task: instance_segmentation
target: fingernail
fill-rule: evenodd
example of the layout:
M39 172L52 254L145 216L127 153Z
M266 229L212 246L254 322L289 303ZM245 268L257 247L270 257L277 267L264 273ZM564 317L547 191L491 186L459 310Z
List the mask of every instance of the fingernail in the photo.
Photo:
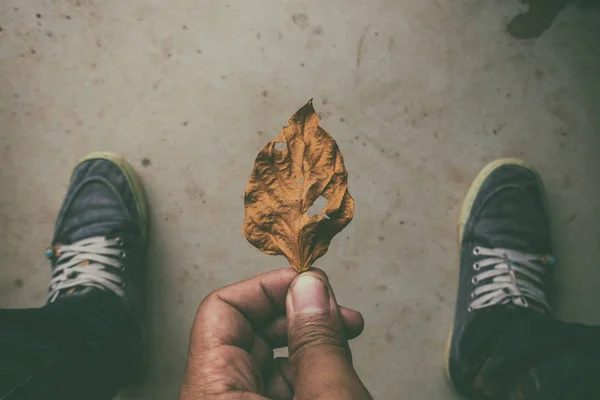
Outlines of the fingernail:
M329 309L329 292L324 282L320 279L311 274L301 274L295 281L291 288L292 301L295 313L304 313L317 312Z

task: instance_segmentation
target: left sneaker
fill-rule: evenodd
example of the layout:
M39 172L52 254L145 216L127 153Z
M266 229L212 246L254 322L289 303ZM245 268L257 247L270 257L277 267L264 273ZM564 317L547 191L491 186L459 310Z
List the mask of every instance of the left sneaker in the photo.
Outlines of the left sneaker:
M141 305L141 276L148 238L148 209L144 191L131 166L121 157L115 154L102 152L88 155L74 169L68 190L57 219L52 244L46 251L46 257L52 261L52 277L49 287L48 304L65 297L82 296L97 290L112 293L123 301L134 315L139 313Z
M523 308L545 313L550 309L546 294L551 266L556 262L550 254L551 250L548 216L543 185L537 172L522 161L513 159L500 159L486 166L475 179L463 203L459 223L460 267L458 290L454 320L446 348L446 370L448 379L461 394L468 396L473 395L473 366L465 364L464 358L471 349L463 339L468 328L478 316L500 308L505 310ZM475 332L476 335L485 335L485 332ZM491 318L496 314L484 315Z

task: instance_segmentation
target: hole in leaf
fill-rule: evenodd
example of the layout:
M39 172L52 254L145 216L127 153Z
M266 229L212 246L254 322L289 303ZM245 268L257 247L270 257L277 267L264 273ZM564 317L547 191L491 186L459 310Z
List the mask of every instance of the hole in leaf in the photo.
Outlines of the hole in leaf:
M328 202L328 200L322 196L321 196L316 199L308 210L307 213L308 217L311 217L315 215L325 215L323 211L321 210L327 206Z
M297 184L303 184L304 182L303 178L299 178L297 182L299 183Z
M284 142L276 142L274 146L274 149L279 151L283 151L284 150L288 148Z

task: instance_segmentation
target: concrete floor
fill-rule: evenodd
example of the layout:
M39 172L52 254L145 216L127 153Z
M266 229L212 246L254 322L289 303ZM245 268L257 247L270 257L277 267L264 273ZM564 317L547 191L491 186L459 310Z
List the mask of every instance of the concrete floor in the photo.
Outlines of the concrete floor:
M45 299L49 268L43 256L73 163L91 150L111 150L124 154L137 168L147 188L152 208L152 237L148 278L151 291L151 363L146 382L121 394L120 399L175 399L185 362L189 329L198 303L210 290L286 264L284 258L266 256L247 243L241 232L244 211L242 193L258 150L276 135L293 112L313 96L324 126L339 141L350 176L350 190L356 201L355 220L333 242L328 254L317 263L330 274L340 302L363 311L367 323L364 334L352 343L357 368L375 398L455 399L442 374L442 351L453 312L457 272L456 219L463 196L476 172L486 163L500 156L520 156L537 166L547 183L558 258L556 314L567 320L599 323L600 283L600 187L598 183L600 140L600 25L597 12L568 5L537 40L517 40L506 32L507 23L526 8L515 0L498 1L402 0L259 0L255 1L137 0L3 0L0 5L0 307L38 307Z

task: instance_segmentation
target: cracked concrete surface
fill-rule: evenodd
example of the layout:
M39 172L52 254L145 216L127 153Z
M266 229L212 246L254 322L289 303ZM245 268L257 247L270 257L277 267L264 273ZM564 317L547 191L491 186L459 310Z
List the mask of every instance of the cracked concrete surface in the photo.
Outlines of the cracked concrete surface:
M120 399L174 399L184 367L189 331L197 305L210 290L286 264L284 258L266 256L247 243L242 234L243 190L259 148L276 136L291 114L312 97L325 127L336 139L344 155L356 208L355 220L333 242L328 254L317 263L331 278L340 302L363 311L367 323L364 334L352 343L356 367L375 398L455 399L442 374L442 352L452 316L457 277L457 217L463 195L479 169L496 157L521 156L539 169L546 183L552 212L555 246L560 263L556 271L556 315L568 320L599 323L600 246L599 186L600 114L600 61L598 12L568 5L538 39L518 40L506 33L506 24L524 8L515 0L498 2L433 0L318 1L314 0L207 1L5 0L0 5L0 285L0 307L35 307L44 302L50 270L43 255L73 164L86 153L102 149L122 153L136 167L148 191L152 212L152 236L148 269L150 297L150 363L146 381L119 394Z

